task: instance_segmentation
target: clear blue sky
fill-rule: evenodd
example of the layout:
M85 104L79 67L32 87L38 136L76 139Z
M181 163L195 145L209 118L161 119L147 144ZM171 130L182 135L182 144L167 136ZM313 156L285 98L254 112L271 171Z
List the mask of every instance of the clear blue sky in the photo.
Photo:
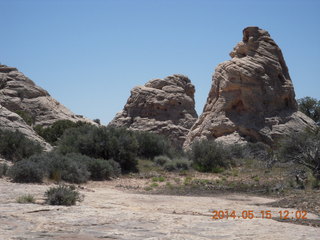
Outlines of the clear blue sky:
M0 18L1 26L0 49L0 63L16 67L39 85L49 91L51 95L74 112L92 118L99 118L106 124L122 109L134 86L143 84L151 79L162 78L175 73L180 73L188 76L196 87L196 109L201 115L211 84L211 77L215 68L220 62L230 59L229 53L242 38L242 28L254 25L267 30L282 49L286 61L294 84L297 98L311 96L320 99L319 71L320 67L320 1L314 0L270 0L266 1L250 0L216 0L53 0L0 0Z

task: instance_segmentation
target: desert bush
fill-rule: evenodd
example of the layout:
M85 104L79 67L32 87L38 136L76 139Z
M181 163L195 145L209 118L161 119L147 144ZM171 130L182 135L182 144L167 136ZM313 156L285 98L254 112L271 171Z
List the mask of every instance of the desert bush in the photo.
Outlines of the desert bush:
M167 162L163 165L164 169L168 171L178 171L187 170L189 169L191 165L191 161L189 159L185 158L177 158L172 160L168 162Z
M6 175L8 169L8 165L4 163L5 164L0 163L0 177L2 177Z
M298 104L299 110L315 121L319 126L320 124L320 100L310 97L305 97L301 99L298 99Z
M81 126L83 127L69 129L65 131L58 144L58 150L64 154L72 152L77 152L94 158L113 159L119 163L123 172L136 171L137 169L137 160L138 144L133 132L121 128L86 126Z
M280 147L278 152L281 160L286 162L291 161L303 166L311 170L313 174L316 179L320 180L320 128L313 130L308 129L304 132L297 133L293 133L288 137L283 139L280 143Z
M232 162L232 157L230 153L227 148L220 143L212 141L203 140L201 141L195 142L192 146L191 154L191 158L195 169L202 172L212 172L216 170L214 169L221 168L226 168L230 166Z
M88 169L91 175L91 179L94 180L102 180L109 179L113 177L119 176L121 172L120 166L118 163L111 159L110 160L98 159L93 159L92 161L88 162Z
M16 199L17 203L25 204L28 203L35 203L35 199L33 195L29 194L27 194L25 195L20 196Z
M68 120L59 120L55 122L50 126L48 127L43 127L39 125L35 126L34 129L37 133L39 135L45 139L48 142L53 145L57 145L56 144L58 140L63 134L65 130L72 128L76 128L82 126L87 125L87 123L81 121L75 122Z
M50 205L63 205L68 206L75 205L77 201L82 201L83 199L79 192L75 190L72 187L63 185L59 185L58 187L52 187L48 190L45 193L45 202Z
M37 163L27 160L21 160L23 161L16 162L13 166L9 168L8 173L9 177L11 177L14 182L25 183L38 183L42 182L44 176L43 169Z
M0 155L9 160L16 161L23 160L21 159L26 158L34 154L39 153L42 151L42 147L37 143L31 140L26 137L21 133L19 131L11 132L13 131L4 130L0 129Z
M35 119L32 115L32 114L26 111L20 110L18 110L14 113L17 113L25 122L26 123L30 126L34 124L35 123Z
M142 132L135 132L135 135L137 139L139 148L138 151L138 156L140 157L153 159L155 157L161 155L166 155L171 157L174 153L174 149L171 144L169 140L165 137L161 135L154 133L148 132L144 132L140 131Z
M46 176L58 182L62 180L72 183L83 183L88 181L90 174L87 168L87 162L93 160L92 158L79 154L75 153L71 153L64 155L54 151L53 152L45 153L37 155L32 156L27 160L36 164L42 171Z
M163 166L167 163L168 163L172 161L169 157L164 155L159 155L161 156L156 156L154 159L154 161L157 165L162 166Z
M71 183L83 183L87 182L90 178L94 180L100 180L109 179L120 175L121 171L119 164L113 160L96 159L77 153L69 153L65 155L55 151L47 153L44 153L32 156L26 160L20 162L27 162L27 165L32 165L36 170L41 172L41 180L45 177L47 177L58 182L63 181ZM13 167L15 172L23 172L25 168L25 164L17 164ZM23 175L19 178L21 182L28 182L29 175L27 176ZM23 180L24 176L27 179Z

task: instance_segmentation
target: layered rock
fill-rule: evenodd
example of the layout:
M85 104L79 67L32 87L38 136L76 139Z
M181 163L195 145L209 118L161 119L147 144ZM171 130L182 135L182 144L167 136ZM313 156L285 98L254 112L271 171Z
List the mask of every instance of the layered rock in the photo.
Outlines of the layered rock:
M52 147L47 143L40 137L37 134L33 129L33 128L26 123L19 115L8 110L2 106L0 104L0 128L12 131L14 131L18 130L30 139L39 143L43 146L45 150L50 150Z
M187 137L184 147L188 148L192 142L201 139L214 139L226 143L263 142L269 145L273 145L279 137L289 134L292 131L302 131L307 127L314 127L315 123L309 118L297 110L297 105L293 85L284 59L281 50L270 36L268 32L257 27L248 27L243 30L243 40L239 42L230 54L232 59L218 65L213 76L212 86L205 106L202 114L196 122Z
M84 121L94 123L90 120L86 119L81 116L76 115L50 96L48 92L41 88L35 85L35 83L20 72L16 68L0 65L0 128L14 131L17 130L21 132L29 138L40 143L47 150L51 149L51 146L47 143L33 130L32 126L37 125L48 126L58 120Z
M76 115L50 96L48 92L38 86L31 80L24 75L15 68L4 66L6 65L0 65L0 104L8 110L12 112L27 115L31 119L34 125L47 126L58 120L64 119L74 121L91 121L80 116Z
M165 135L167 136L179 145L182 145L189 130L196 120L197 116L195 109L194 93L195 89L191 82L186 76L180 75L175 75L160 79L155 79L148 82L143 86L136 87L131 90L131 94L123 110L117 114L110 124L111 125L119 127L126 127L133 130L149 131Z

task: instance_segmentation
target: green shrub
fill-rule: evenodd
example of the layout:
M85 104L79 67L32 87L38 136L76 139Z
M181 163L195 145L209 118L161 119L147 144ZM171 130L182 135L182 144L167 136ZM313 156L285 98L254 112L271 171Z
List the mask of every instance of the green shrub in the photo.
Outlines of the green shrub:
M60 152L52 151L54 152L44 153L32 156L26 160L18 162L20 164L15 164L13 169L15 174L20 173L19 178L19 182L29 182L29 172L24 172L25 168L26 168L25 163L26 161L28 167L30 164L37 172L41 172L41 181L45 176L58 182L63 181L74 183L83 183L87 182L90 178L94 180L100 180L109 179L120 175L121 171L119 164L113 160L96 159L77 153L69 153L63 156Z
M91 175L91 179L94 180L102 180L109 179L113 177L119 176L121 172L120 166L118 163L111 159L110 160L98 159L93 159L92 161L88 162L88 169Z
M28 203L35 203L35 199L33 195L29 194L27 194L25 195L20 196L16 199L17 203L25 204Z
M11 132L13 131L4 130L0 129L0 155L1 155L5 158L14 161L18 161L28 157L34 154L39 153L42 151L42 147L37 143L31 140L26 137L21 133L19 131Z
M191 154L191 158L195 169L202 172L213 172L217 168L226 168L230 166L232 162L232 156L230 152L227 148L220 143L212 141L203 140L201 141L195 142L192 146Z
M41 183L44 177L43 170L37 163L27 160L21 160L23 161L16 162L13 166L9 168L8 175L12 178L14 182L25 183Z
M63 134L65 130L72 128L75 128L89 124L81 121L75 122L68 120L59 120L55 122L50 126L48 127L43 127L39 125L35 126L34 129L37 133L39 135L45 139L48 142L53 145L57 145L56 144L58 140Z
M139 157L148 158L152 159L157 156L161 155L165 155L170 156L172 157L174 150L171 143L170 142L167 138L161 135L154 133L148 132L144 132L140 131L142 132L135 132L135 135L137 139L139 147L138 154Z
M320 100L310 97L305 97L301 99L298 99L298 104L299 110L315 121L319 126L320 124Z
M164 169L168 171L177 171L188 170L190 168L191 162L189 159L185 158L176 158L178 159L174 159L168 162L163 165Z
M287 162L293 162L301 165L311 170L313 174L316 179L320 180L320 152L319 148L320 144L320 128L314 130L309 129L304 132L296 133L291 133L291 135L286 138L282 139L280 143L280 147L278 151L278 154L282 161Z
M17 113L25 122L26 123L30 126L34 124L35 123L35 119L29 112L21 110L18 110L14 113Z
M154 161L157 165L162 166L163 166L167 163L171 162L172 161L169 157L162 155L158 156L157 155L154 159Z
M48 177L58 182L62 180L72 183L84 183L88 181L90 174L87 168L87 162L94 160L89 157L80 154L74 153L63 155L57 152L48 152L50 153L45 153L38 155L34 155L27 160L36 164L42 171Z
M0 177L2 177L6 175L8 169L8 165L4 163L5 164L0 164Z
M87 126L83 126L78 128L72 128L65 131L58 144L58 150L64 154L72 152L80 153L89 156L93 158L112 159L119 163L123 172L137 171L137 160L138 144L133 132L120 128Z
M83 199L79 192L75 190L71 187L63 185L59 185L58 187L52 187L47 191L45 193L45 202L50 205L63 205L68 206L75 205L77 201L82 201Z

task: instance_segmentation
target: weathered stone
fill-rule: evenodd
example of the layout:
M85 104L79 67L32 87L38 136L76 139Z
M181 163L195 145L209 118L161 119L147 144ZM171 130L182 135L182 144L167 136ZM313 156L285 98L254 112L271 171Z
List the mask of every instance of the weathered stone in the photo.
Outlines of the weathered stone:
M29 138L40 143L47 151L53 148L47 143L33 130L32 126L37 125L48 126L58 120L85 121L94 124L94 122L73 113L50 96L48 92L34 84L34 82L25 76L15 68L4 65L0 65L0 128L14 131L17 130L19 131Z
M8 110L15 113L22 112L30 116L33 120L35 125L49 126L56 121L64 119L74 121L85 121L93 123L92 121L76 115L50 96L49 93L40 87L36 86L34 82L25 76L15 68L4 66L6 65L0 65L0 104Z
M302 131L307 127L314 127L315 123L309 118L297 110L297 105L294 90L287 67L280 49L271 37L268 32L257 27L248 27L243 30L243 39L234 49L230 54L231 60L219 64L214 73L212 86L203 112L190 131L184 144L184 148L188 148L192 142L201 139L213 139L227 143L263 142L269 145L273 145L279 137L286 135L291 131Z
M43 146L45 150L50 150L53 148L40 137L37 134L19 115L8 110L2 106L0 104L0 128L12 131L16 131L17 130L19 131L27 137L32 140L38 142L42 146Z
M132 89L131 94L123 110L117 114L110 124L111 125L119 127L126 127L133 130L150 131L168 136L170 138L179 145L182 145L189 130L196 120L197 116L195 109L194 93L195 91L194 87L186 76L180 75L175 75L160 79L155 79L148 82L143 86L139 86Z

